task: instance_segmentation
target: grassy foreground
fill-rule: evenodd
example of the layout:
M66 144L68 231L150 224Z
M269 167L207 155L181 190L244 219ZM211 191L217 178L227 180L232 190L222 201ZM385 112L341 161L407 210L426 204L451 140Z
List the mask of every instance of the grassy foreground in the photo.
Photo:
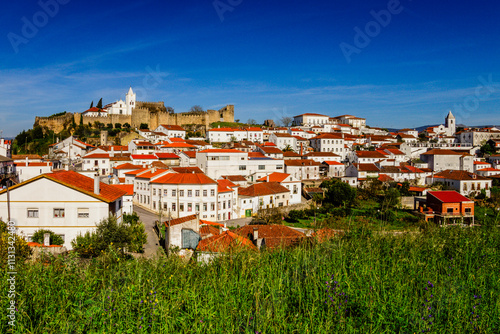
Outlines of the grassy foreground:
M0 333L285 333L418 333L424 331L434 333L500 333L500 235L499 230L448 228L434 230L428 233L399 236L384 235L370 236L359 234L313 246L262 254L240 254L220 259L209 265L192 263L186 264L177 259L126 261L111 257L83 264L77 259L55 260L50 265L38 263L23 266L18 272L16 285L18 309L16 327L12 330L3 316L0 325ZM0 286L2 291L1 310L7 309L7 277L3 270Z

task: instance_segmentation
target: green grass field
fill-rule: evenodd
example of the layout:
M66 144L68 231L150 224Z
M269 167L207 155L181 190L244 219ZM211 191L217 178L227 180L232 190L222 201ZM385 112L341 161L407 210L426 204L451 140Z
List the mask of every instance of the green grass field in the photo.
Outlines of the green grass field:
M206 265L193 262L187 264L176 258L152 260L125 260L112 257L84 262L77 259L57 259L48 264L39 263L27 264L18 270L16 286L18 309L16 326L12 331L3 316L0 325L0 333L282 333L464 333L500 333L500 233L499 229L436 228L431 231L403 236L351 234L323 244L304 246L291 250L270 252L233 254ZM7 274L2 270L0 307L4 311L7 307Z

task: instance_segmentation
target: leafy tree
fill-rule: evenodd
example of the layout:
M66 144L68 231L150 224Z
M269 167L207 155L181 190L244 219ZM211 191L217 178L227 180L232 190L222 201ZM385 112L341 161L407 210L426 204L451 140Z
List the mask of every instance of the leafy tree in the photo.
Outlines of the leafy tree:
M409 196L411 195L409 191L410 185L408 181L404 181L401 186L399 191L401 196Z
M284 116L280 118L280 120L281 124L285 127L287 127L291 125L293 120L291 117L287 116Z
M8 264L8 254L9 247L15 246L16 265L27 259L32 255L32 251L25 240L16 234L14 237L14 245L11 244L12 238L10 241L9 238L10 234L8 232L8 228L7 224L0 220L0 268L5 268Z
M283 152L294 152L294 151L290 145L287 145L283 150Z
M102 109L103 105L102 104L102 98L100 98L100 99L96 106L98 109Z
M83 117L84 116L80 115L80 120L79 125L83 125Z
M50 230L44 229L40 229L35 232L32 237L32 241L35 242L42 244L44 243L44 234L49 232L50 236L50 245L62 245L64 242L61 236L57 235L57 234Z
M138 221L135 217L124 217L124 221L118 224L116 217L110 217L98 223L95 231L87 232L83 235L80 235L71 242L74 250L83 257L95 257L103 253L111 248L124 252L125 247L130 251L136 251L141 248L147 239L143 224Z
M123 128L128 129L132 128L130 127L132 126L128 123L124 123L123 126Z
M121 129L122 128L122 124L120 123L115 123L115 129Z
M326 189L325 195L324 204L330 204L334 206L341 206L345 208L352 206L355 200L356 196L356 189L345 183L337 179L330 179L332 180L323 181L320 187Z
M428 140L428 139L425 134L426 133L421 132L420 134L419 132L418 139L421 142L427 142Z
M106 128L108 129L112 129L113 128L113 124L111 123L107 123Z
M192 112L204 112L203 108L199 105L195 105L191 107L189 111Z
M140 129L148 129L148 124L146 123L141 123L140 125Z
M174 108L169 106L167 106L166 109L167 112L170 113L174 113Z
M491 155L495 153L495 149L487 142L480 147L480 152L484 155Z
M256 125L257 123L255 119L248 119L247 122L247 124L252 125Z

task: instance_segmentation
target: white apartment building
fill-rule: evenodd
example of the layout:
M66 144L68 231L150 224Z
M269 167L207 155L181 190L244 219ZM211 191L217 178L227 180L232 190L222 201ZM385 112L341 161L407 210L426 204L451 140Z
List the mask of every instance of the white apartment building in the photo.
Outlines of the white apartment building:
M0 141L0 156L5 156L3 157L11 158L11 147L12 141L1 138Z
M238 197L240 217L249 217L256 214L260 210L288 206L290 203L290 193L288 189L276 182L260 182L262 183L257 183L245 188L238 188Z
M42 229L48 229L63 237L65 248L71 249L71 241L79 234L94 230L98 222L114 214L121 222L124 191L109 185L99 182L99 178L92 179L72 171L59 171L48 174L44 174L10 187L10 200L11 220L16 223L16 232L29 240L35 231ZM7 195L5 190L0 191L0 217L7 220Z
M310 127L319 125L328 124L330 119L330 117L325 115L313 113L306 113L296 116L294 116L293 122L292 124L296 126L306 126Z
M18 178L19 182L23 182L30 179L43 174L52 172L52 162L18 162L15 163L18 174Z
M185 138L186 136L186 130L180 126L176 125L160 124L154 131L154 132L161 133L165 134L167 138Z
M289 205L297 204L301 204L302 185L301 181L295 178L291 175L286 173L281 173L275 172L256 180L259 182L276 182L288 189L290 193L290 198Z
M297 139L291 135L287 133L271 133L269 137L269 142L271 142L275 144L278 149L283 150L289 147L294 150L296 149L297 145Z
M318 152L331 152L336 154L340 156L342 161L346 159L345 141L342 134L332 133L324 133L310 139L310 144L313 149Z
M320 163L313 160L306 159L308 160L285 160L285 173L292 175L295 179L302 180L311 180L320 178L319 169Z
M218 183L202 173L169 173L151 181L151 201L158 204L153 210L157 211L161 208L164 217L176 218L180 218L199 213L200 219L211 221L217 221Z

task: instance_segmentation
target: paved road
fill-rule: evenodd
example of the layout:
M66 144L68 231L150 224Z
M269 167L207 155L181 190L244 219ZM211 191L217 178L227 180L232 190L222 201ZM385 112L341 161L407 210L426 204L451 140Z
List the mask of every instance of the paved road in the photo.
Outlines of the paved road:
M140 219L143 223L145 225L145 229L147 234L147 242L144 246L144 257L150 258L156 256L158 251L162 249L160 247L158 238L154 229L154 222L159 219L158 215L144 209L138 206L134 205L133 210L139 215Z
M227 227L240 227L249 224L252 220L252 218L241 218L237 219L234 219L225 221ZM218 223L224 223L223 221L219 221Z

